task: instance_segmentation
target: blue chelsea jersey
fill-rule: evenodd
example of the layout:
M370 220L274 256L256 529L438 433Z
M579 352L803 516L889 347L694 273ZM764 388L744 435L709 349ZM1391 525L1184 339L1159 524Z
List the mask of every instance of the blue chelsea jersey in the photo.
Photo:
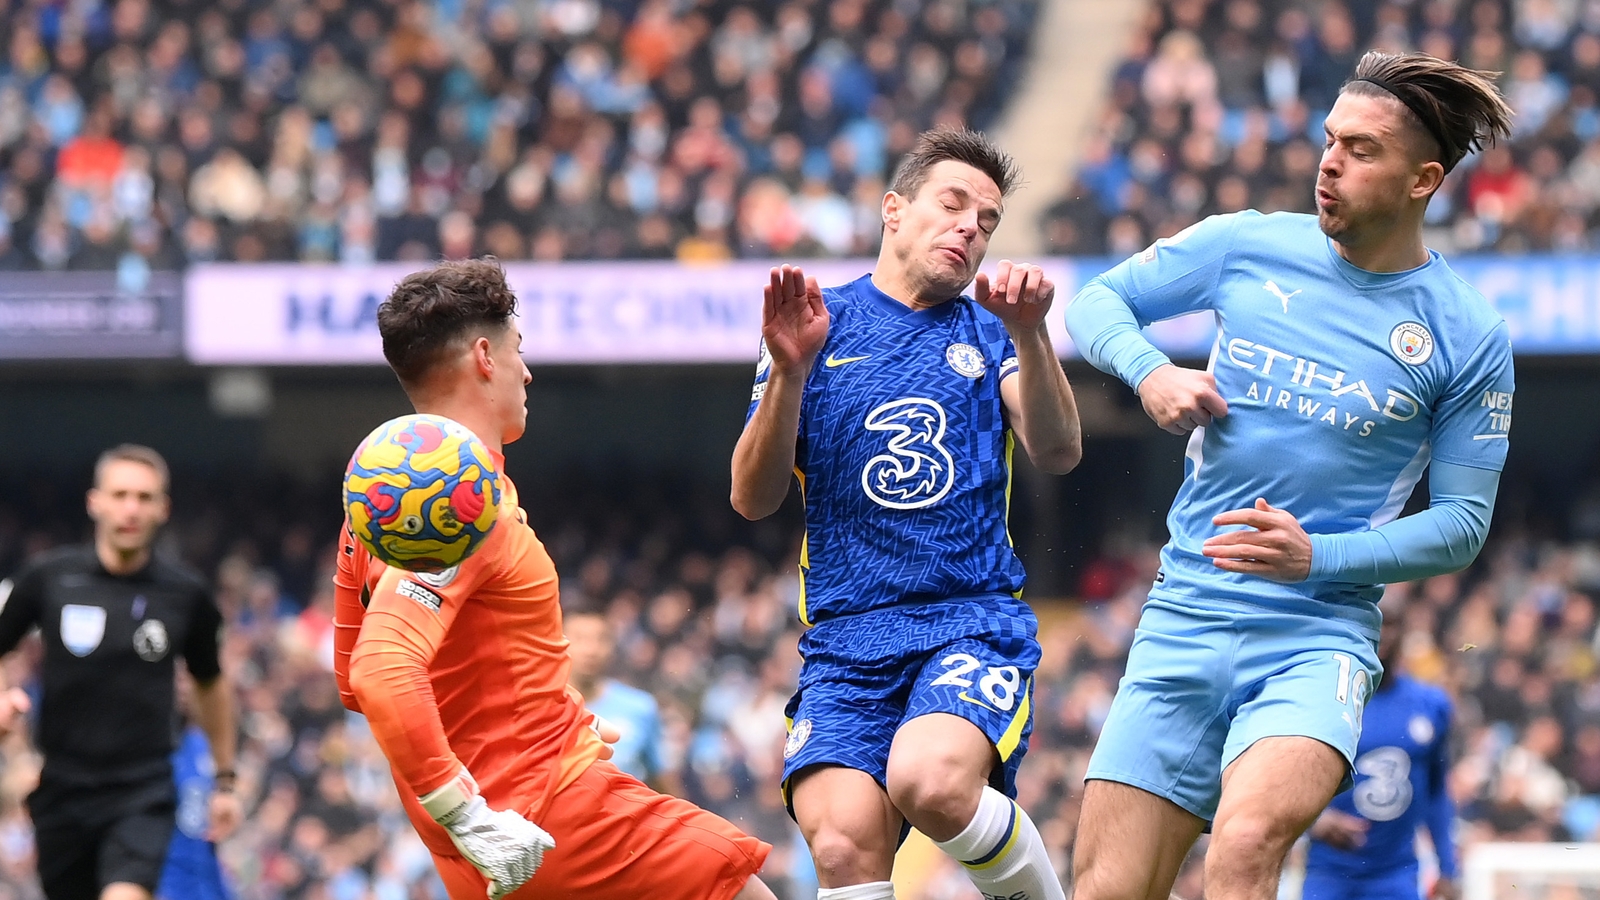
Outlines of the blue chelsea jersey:
M1346 263L1311 215L1249 212L1211 217L1100 276L1129 303L1140 325L1198 310L1212 311L1219 329L1209 365L1230 413L1193 432L1186 451L1185 477L1168 516L1170 540L1162 552L1162 571L1151 595L1173 602L1203 607L1210 598L1244 601L1348 619L1376 637L1381 586L1312 581L1289 585L1219 570L1201 552L1201 543L1218 532L1213 516L1253 505L1257 497L1294 514L1308 533L1352 533L1395 520L1431 459L1498 471L1506 458L1514 386L1507 325L1477 291L1461 280L1435 252L1424 265L1399 273L1375 274Z
M851 283L823 291L830 318L829 335L804 387L795 466L805 505L806 535L801 554L800 617L805 623L902 604L1019 595L1025 578L1007 530L1013 440L1001 400L1000 381L1018 371L1014 348L1000 320L964 296L926 310L913 310L878 290L867 275ZM747 422L764 393L771 363L763 345Z
M1452 829L1455 811L1445 783L1449 768L1450 701L1442 690L1400 674L1374 694L1365 709L1352 789L1334 797L1331 808L1367 819L1370 823L1363 846L1351 852L1313 841L1308 860L1308 870L1326 870L1345 875L1375 876L1417 865L1415 838L1419 825L1428 829L1438 855L1442 874L1453 878L1457 868Z

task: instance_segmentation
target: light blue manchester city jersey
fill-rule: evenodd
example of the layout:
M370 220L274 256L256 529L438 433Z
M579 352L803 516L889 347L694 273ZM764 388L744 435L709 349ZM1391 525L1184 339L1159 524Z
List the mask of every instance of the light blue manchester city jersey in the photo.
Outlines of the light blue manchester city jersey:
M827 340L809 375L802 402L795 468L805 502L806 536L802 550L800 616L807 625L832 617L903 604L1018 595L1025 579L1007 532L1012 437L1001 400L1000 382L1017 370L1014 348L1000 320L965 297L917 312L881 292L866 277L823 293L831 319ZM764 393L771 362L763 347L747 421Z
M1368 272L1343 261L1312 215L1249 212L1211 217L1099 276L1130 305L1141 326L1200 309L1214 312L1219 332L1209 365L1230 413L1192 434L1186 452L1185 477L1168 515L1170 538L1152 596L1202 608L1210 598L1245 601L1353 620L1376 637L1378 586L1312 581L1289 585L1222 571L1200 552L1203 541L1221 531L1211 520L1222 512L1251 506L1259 497L1294 514L1309 534L1364 532L1396 518L1431 459L1498 472L1506 457L1514 388L1508 328L1479 293L1454 274L1436 252L1420 267L1391 275Z

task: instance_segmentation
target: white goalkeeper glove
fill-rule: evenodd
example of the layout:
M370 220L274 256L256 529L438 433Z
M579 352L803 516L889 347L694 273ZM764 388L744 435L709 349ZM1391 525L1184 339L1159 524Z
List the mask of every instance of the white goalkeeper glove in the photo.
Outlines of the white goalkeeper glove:
M491 810L484 801L472 776L463 768L456 778L420 799L421 807L439 824L445 828L457 849L488 881L488 900L499 900L518 889L531 878L541 863L544 853L555 846L555 840L541 828L511 810Z

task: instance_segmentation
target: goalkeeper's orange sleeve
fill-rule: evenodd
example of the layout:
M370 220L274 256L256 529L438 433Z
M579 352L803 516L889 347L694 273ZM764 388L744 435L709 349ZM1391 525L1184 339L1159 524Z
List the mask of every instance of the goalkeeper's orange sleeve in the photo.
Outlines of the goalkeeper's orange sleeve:
M358 705L366 716L374 736L401 782L410 787L414 796L422 796L442 786L458 774L462 766L450 748L440 716L428 670L448 627L443 604L436 613L397 591L428 590L396 569L385 571L372 595L350 660L349 683Z
M349 664L360 630L365 608L361 598L366 590L364 576L369 566L369 559L364 548L355 541L346 522L341 532L334 582L335 589L334 640L334 672L342 704L351 711L362 712L349 683Z

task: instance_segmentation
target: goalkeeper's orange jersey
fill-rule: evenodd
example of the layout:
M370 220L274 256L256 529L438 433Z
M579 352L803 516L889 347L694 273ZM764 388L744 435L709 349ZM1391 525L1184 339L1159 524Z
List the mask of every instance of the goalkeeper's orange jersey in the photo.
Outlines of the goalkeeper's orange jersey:
M444 831L417 805L416 798L443 786L465 765L491 808L515 810L537 824L553 794L577 779L601 754L602 744L577 692L568 686L570 662L563 633L555 565L519 509L516 489L502 473L501 515L478 551L455 569L423 576L387 566L371 557L344 527L338 556L335 671L344 705L365 715L389 762L411 820L433 853L452 856L457 852Z

